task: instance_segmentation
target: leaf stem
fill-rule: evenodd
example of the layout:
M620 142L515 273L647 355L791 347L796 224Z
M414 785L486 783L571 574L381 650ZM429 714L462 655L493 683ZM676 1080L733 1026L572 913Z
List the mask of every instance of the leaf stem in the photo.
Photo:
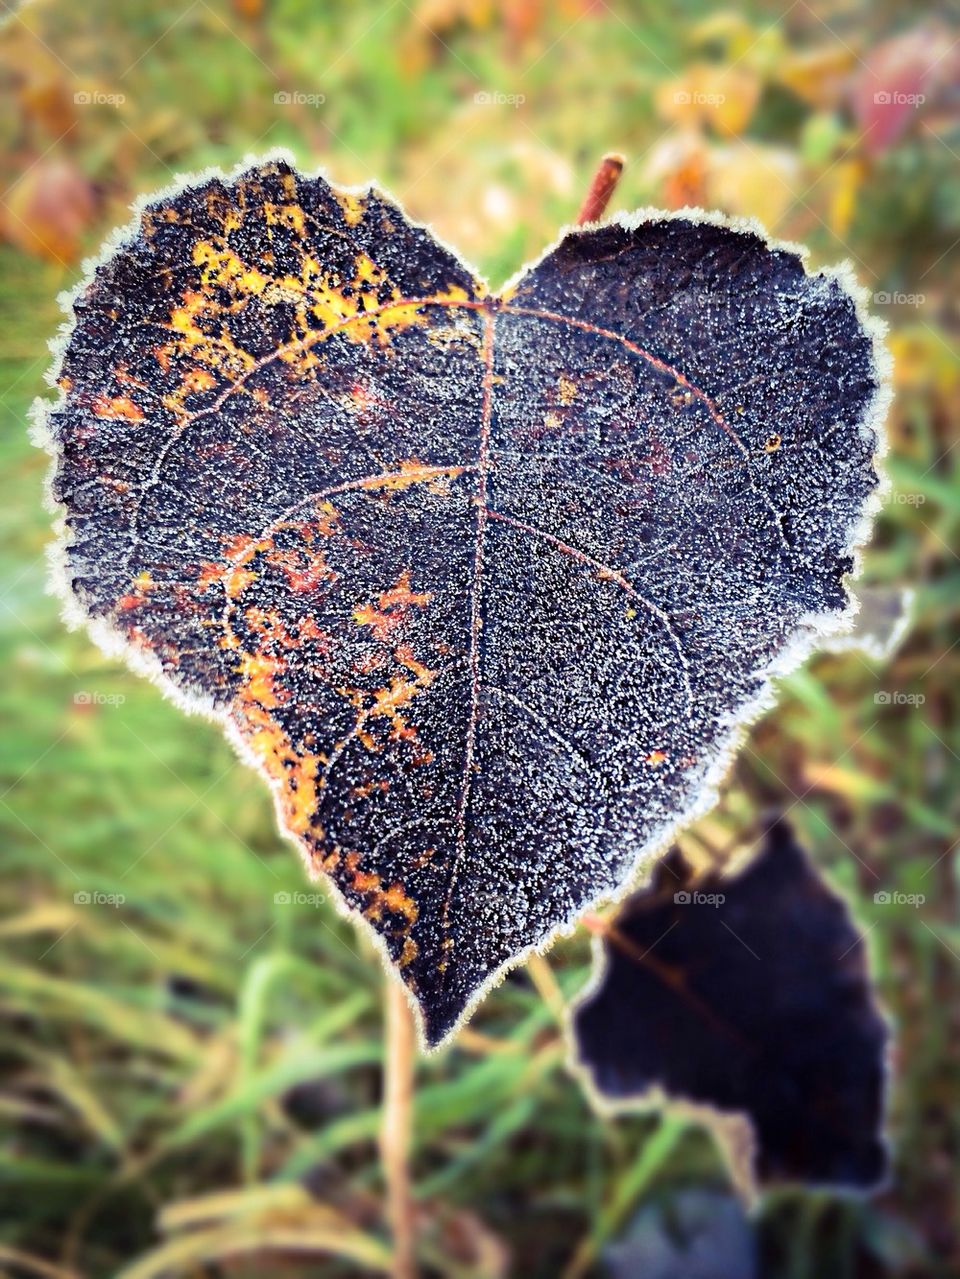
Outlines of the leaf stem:
M380 1134L380 1149L387 1194L387 1216L393 1240L392 1279L416 1279L416 1235L409 1161L412 1132L412 1108L414 1087L416 1040L413 1018L405 993L397 981L387 976L385 983L385 1049L383 1109Z
M386 1209L393 1242L392 1279L416 1279L416 1233L410 1170L416 1041L413 1017L405 994L398 982L388 977L385 983L385 1048L383 1108L380 1133L380 1150L386 1187ZM602 217L623 170L624 159L616 154L607 154L600 162L577 218L577 225L598 221ZM538 987L555 1012L558 989L546 963L538 955L533 962Z
M615 153L610 153L603 156L593 178L576 220L577 226L599 221L603 216L608 204L622 173L625 161L622 155Z

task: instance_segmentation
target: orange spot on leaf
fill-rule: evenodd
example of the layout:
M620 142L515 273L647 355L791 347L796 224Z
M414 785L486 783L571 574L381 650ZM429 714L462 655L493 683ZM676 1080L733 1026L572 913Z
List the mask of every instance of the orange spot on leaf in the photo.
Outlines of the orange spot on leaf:
M396 584L388 590L380 594L376 607L371 604L364 605L353 612L354 619L360 624L369 626L375 638L382 641L388 640L394 630L403 624L412 607L425 608L432 598L432 592L414 592L411 588L409 569L404 571Z
M105 419L118 419L136 423L144 421L144 415L138 406L127 396L118 396L114 397L98 396L93 401L91 406L94 413L97 417Z

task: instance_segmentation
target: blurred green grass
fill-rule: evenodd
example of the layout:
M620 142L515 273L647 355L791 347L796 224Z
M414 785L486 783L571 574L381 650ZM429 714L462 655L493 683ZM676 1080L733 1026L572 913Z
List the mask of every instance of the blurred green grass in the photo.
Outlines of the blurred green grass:
M738 213L760 212L777 235L810 243L815 264L850 257L869 290L924 298L876 310L891 322L899 394L890 427L892 489L864 564L867 581L916 589L910 634L890 664L852 653L824 655L786 682L782 705L755 728L704 837L745 837L766 810L787 808L863 925L898 1037L892 1111L896 1169L890 1188L870 1204L820 1192L777 1191L760 1208L765 1279L956 1274L957 1018L958 601L957 304L960 139L954 102L931 93L928 111L880 150L825 69L839 61L849 82L879 66L871 49L930 17L901 5L740 7L517 3L194 3L150 10L132 0L71 7L59 0L27 6L0 31L0 225L0 653L0 816L4 865L1 889L0 1269L33 1274L5 1248L89 1275L113 1275L169 1238L185 1255L169 1273L201 1274L201 1247L219 1245L185 1229L186 1203L233 1189L241 1198L208 1206L209 1219L277 1238L288 1226L355 1250L338 1261L285 1257L284 1272L335 1276L378 1264L384 1244L376 1138L382 1045L380 968L331 905L290 907L274 897L307 889L295 853L277 837L270 801L210 725L184 715L62 625L44 582L50 516L41 505L46 458L28 445L25 425L61 317L55 299L134 197L189 171L283 144L342 183L378 179L496 281L511 274L573 216L598 155L619 148L630 160L615 207L676 203L688 192ZM595 1118L569 1076L542 975L517 972L489 997L457 1047L420 1063L414 1176L423 1213L424 1259L439 1275L496 1275L555 1276L586 1238L599 1250L637 1208L692 1184L725 1183L722 1162L708 1134L677 1120ZM586 942L574 938L552 951L549 967L566 995L578 990L590 968ZM724 89L724 119L682 110L676 97L703 83ZM925 894L921 909L874 904L878 890ZM876 704L880 689L923 695L922 706ZM276 93L324 96L319 106L275 103ZM125 97L122 103L75 104L75 92ZM121 904L84 904L75 894L122 895ZM524 101L478 104L477 92Z

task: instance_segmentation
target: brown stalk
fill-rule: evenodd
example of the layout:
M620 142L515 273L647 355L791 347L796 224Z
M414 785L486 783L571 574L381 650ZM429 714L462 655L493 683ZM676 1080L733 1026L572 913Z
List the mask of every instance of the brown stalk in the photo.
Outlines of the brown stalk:
M387 1217L393 1240L392 1279L416 1279L416 1229L410 1171L410 1160L416 1048L416 1037L413 1016L404 991L396 980L388 977L385 983L385 1053L383 1110L380 1133L380 1151L385 1180Z
M624 157L616 153L610 153L603 157L595 173L589 189L581 207L576 221L577 225L596 222L602 218L624 168Z
M416 1228L410 1169L416 1048L416 1036L413 1016L405 994L398 982L388 977L385 984L385 1050L383 1110L380 1133L380 1150L386 1188L386 1209L393 1242L392 1279L417 1279ZM624 167L623 156L608 154L601 160L577 218L578 225L601 220ZM541 959L537 975L541 980L542 992L552 1004L555 994L552 976Z

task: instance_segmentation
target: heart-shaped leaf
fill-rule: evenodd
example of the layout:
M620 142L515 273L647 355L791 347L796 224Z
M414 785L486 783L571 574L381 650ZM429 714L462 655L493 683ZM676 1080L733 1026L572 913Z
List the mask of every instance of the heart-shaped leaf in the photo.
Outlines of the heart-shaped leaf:
M283 828L371 929L419 1002L427 1042L439 1043L505 967L624 884L638 862L711 795L744 724L769 703L768 677L800 661L819 633L841 625L847 600L842 580L865 529L883 399L874 340L842 274L807 275L796 252L769 246L755 230L699 214L648 214L567 235L499 296L379 192L341 193L275 159L229 179L207 178L154 200L79 291L57 376L64 397L48 418L57 464L53 492L68 514L61 576L74 612L100 643L158 677L183 706L213 715L272 786Z
M885 1080L886 1026L874 1003L863 944L844 904L822 880L785 821L772 826L762 850L744 870L730 878L715 873L693 881L681 859L672 857L659 866L651 887L630 897L622 906L597 953L594 977L573 1013L573 1029L578 1064L601 1099L619 1106L648 1105L657 1095L748 1118L753 1130L754 1168L758 1177L871 1187L883 1176L887 1160L881 1134Z

